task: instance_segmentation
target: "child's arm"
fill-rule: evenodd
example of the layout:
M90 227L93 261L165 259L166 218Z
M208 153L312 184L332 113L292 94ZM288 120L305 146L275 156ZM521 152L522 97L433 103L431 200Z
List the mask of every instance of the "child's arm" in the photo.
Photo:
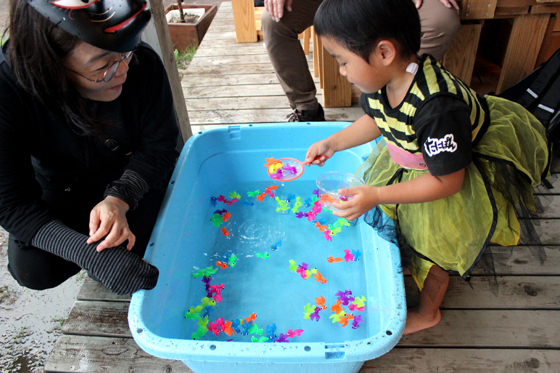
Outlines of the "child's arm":
M305 161L321 166L323 165L326 159L331 157L336 152L357 146L366 143L375 139L382 135L373 118L365 114L349 126L325 139L315 143L310 146L306 154ZM323 156L326 157L312 162L317 156Z
M411 180L401 183L381 187L377 187L365 185L346 189L340 189L338 194L345 195L353 195L353 197L346 202L338 203L333 203L333 206L343 211L337 212L333 212L334 215L351 220L356 219L379 204L396 204L428 202L447 197L457 193L461 188L463 184L465 169L443 176L432 176L429 172Z

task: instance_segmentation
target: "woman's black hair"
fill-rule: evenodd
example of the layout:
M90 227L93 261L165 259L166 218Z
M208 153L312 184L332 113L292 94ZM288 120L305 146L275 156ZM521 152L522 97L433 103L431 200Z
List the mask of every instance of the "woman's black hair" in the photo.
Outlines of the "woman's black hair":
M417 54L420 48L421 30L418 12L412 0L325 0L318 9L314 21L314 30L318 35L335 39L340 44L369 63L369 58L380 40L389 40L396 43L400 56L405 58Z
M7 46L7 59L18 83L28 93L46 105L55 105L61 108L66 118L76 133L84 135L101 135L104 127L110 126L109 123L98 121L91 115L85 98L80 95L71 81L62 62L63 58L80 42L78 38L61 29L39 13L24 0L11 0L9 32L10 36Z

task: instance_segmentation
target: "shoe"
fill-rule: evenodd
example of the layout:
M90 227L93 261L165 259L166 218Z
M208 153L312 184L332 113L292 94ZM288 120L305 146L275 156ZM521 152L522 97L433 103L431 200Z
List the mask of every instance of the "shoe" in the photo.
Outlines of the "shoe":
M295 109L292 113L287 116L289 122L308 122L325 121L324 111L322 106L319 104L317 110L299 110Z

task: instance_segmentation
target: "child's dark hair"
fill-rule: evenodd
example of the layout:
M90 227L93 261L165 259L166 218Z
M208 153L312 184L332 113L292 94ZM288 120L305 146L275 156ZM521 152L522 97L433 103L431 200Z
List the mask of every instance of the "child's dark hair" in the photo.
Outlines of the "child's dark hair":
M318 9L314 21L314 29L318 35L335 39L339 43L353 53L361 57L369 64L369 58L380 40L389 40L395 42L401 57L405 58L416 54L420 48L421 30L418 12L412 0L325 0Z

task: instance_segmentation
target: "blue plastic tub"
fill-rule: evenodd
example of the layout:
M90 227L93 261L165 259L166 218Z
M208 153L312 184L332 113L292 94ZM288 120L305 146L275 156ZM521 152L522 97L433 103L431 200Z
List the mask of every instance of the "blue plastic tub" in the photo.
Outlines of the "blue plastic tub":
M128 318L133 337L143 350L160 358L181 360L196 373L271 372L358 372L364 361L379 357L394 347L403 334L406 317L406 308L398 248L382 239L361 220L349 226L336 223L338 218L324 210L317 214L315 222L308 215L314 205L315 179L326 171L355 172L373 147L369 144L335 154L323 167L309 166L298 180L282 183L271 179L263 166L268 158L290 157L302 160L310 144L346 127L349 123L322 123L245 125L214 128L194 134L184 147L168 189L165 201L146 254L146 259L161 269L158 285L152 291L139 291L132 296ZM210 284L224 284L221 301L201 311L212 322L221 317L225 322L248 318L244 325L256 325L264 330L262 334L214 334L209 331L198 339L192 339L198 322L184 317L208 295L201 277L194 278L193 274L209 266L216 269ZM341 293L350 289L355 297L366 297L365 306L350 311L351 303L339 305L345 313L332 309ZM290 343L269 343L286 335L289 329L304 331L287 339ZM215 213L222 214L224 209L231 215L227 221L217 222ZM235 267L218 268L219 262L226 263L232 258L235 253ZM320 230L322 224L333 231L340 226L335 237ZM309 318L310 308L320 316L320 320ZM335 315L351 319L346 327ZM275 185L274 198L264 189ZM317 309L322 295L326 309ZM304 263L317 272L306 273ZM270 342L252 342L251 338L265 340ZM303 205L297 209L297 196Z

